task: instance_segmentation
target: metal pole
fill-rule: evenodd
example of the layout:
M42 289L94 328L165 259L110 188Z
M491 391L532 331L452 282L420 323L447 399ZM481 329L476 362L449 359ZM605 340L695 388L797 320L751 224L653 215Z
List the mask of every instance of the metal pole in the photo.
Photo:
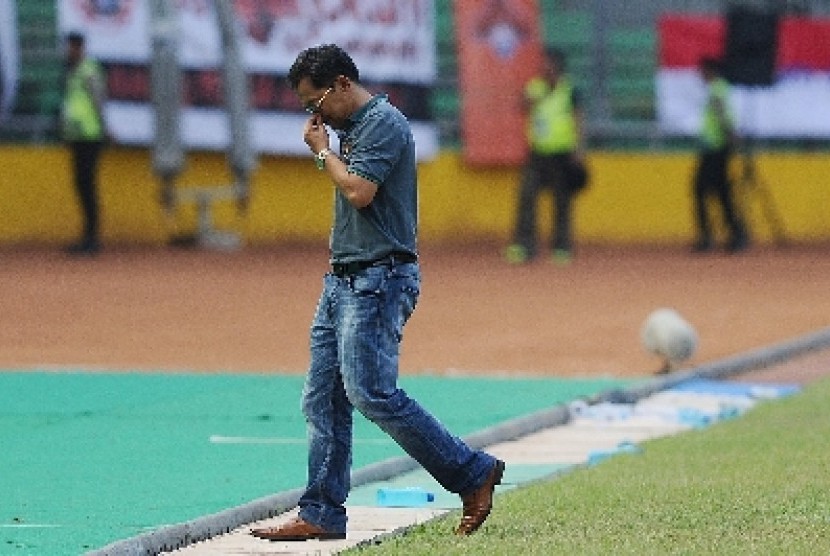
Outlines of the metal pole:
M610 123L612 116L610 104L610 87L609 83L610 75L610 66L608 45L610 25L606 0L594 0L592 4L593 32L592 66L594 71L593 90L594 120L602 124Z
M151 73L151 93L155 114L155 136L153 146L153 171L161 179L161 201L167 212L172 212L176 205L175 180L184 167L184 156L180 128L180 114L182 94L182 81L177 59L178 41L178 25L176 9L171 0L152 0L150 7L150 17L152 48Z
M225 0L216 0L214 3L221 34L224 55L222 65L224 96L229 119L230 137L228 151L230 167L235 179L235 190L238 206L243 212L247 207L249 196L249 178L257 163L255 154L251 144L249 125L249 100L250 96L247 75L240 55L238 26L233 10L232 3Z

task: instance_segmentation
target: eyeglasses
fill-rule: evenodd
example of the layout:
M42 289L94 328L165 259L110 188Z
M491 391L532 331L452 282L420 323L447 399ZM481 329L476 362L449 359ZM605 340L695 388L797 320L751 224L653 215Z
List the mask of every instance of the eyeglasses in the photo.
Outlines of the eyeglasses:
M333 86L328 88L316 102L310 103L305 106L305 110L310 114L316 114L320 112L323 103L329 94L335 90Z

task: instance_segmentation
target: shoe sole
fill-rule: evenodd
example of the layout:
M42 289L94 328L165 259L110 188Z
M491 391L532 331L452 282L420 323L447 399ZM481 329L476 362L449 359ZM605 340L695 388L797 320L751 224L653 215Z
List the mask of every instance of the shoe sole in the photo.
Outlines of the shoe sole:
M502 480L506 465L503 461L499 460L498 459L494 469L495 471L494 483L493 484L494 487L501 484L501 480Z
M257 538L273 542L290 541L326 540L342 540L346 539L346 534L331 533L315 535L296 535L274 536L258 534L251 532L251 535Z

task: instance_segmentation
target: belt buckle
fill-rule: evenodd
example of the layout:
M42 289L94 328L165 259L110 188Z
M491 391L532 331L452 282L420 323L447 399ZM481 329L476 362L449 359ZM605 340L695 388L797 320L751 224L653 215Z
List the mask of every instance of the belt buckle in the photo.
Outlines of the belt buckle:
M408 253L393 253L388 256L388 259L392 266L403 264L413 264L417 261L417 257L412 255Z
M342 278L353 275L360 271L363 267L360 262L350 262L346 263L332 263L332 274L340 278Z

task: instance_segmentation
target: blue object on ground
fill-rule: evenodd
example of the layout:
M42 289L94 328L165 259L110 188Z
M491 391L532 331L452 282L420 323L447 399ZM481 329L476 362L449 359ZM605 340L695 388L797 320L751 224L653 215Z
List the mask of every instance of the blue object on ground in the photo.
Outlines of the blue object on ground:
M427 491L421 487L408 487L406 488L381 488L377 490L377 505L383 507L423 507L430 503L435 501L435 495Z
M678 413L678 422L696 429L703 428L711 424L712 424L712 418L705 413L697 409L691 408L681 408Z
M616 447L609 450L596 450L589 453L587 462L590 467L608 458L618 454L638 454L643 452L643 449L638 445L629 441L620 442Z

